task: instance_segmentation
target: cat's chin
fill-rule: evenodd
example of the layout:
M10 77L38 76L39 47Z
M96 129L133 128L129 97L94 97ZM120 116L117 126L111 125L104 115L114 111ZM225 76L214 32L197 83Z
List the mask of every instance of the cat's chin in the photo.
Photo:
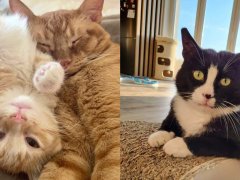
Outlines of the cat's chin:
M214 109L214 107L204 104L197 104L202 107L210 110Z
M192 101L193 103L199 107L200 107L206 110L211 110L215 109L215 106L211 106L207 104L200 103L198 102Z

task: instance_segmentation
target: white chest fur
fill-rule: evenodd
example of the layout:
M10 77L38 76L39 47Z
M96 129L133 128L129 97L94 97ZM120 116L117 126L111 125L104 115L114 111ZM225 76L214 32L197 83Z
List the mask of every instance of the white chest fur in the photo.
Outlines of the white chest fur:
M178 120L181 126L185 131L184 137L185 136L189 136L201 133L205 130L205 125L209 123L210 122L212 118L211 114L199 109L194 103L188 102L182 99L182 97L178 96L177 95L174 99L173 107L175 112L176 117Z
M223 108L220 111L216 109L212 109L204 107L202 107L191 101L187 101L178 95L177 94L174 98L173 104L173 108L175 112L175 115L179 123L184 130L185 132L184 136L186 137L189 136L199 134L205 131L206 130L206 126L210 121L222 116L226 116L235 112L239 112L240 110L240 106L229 107Z

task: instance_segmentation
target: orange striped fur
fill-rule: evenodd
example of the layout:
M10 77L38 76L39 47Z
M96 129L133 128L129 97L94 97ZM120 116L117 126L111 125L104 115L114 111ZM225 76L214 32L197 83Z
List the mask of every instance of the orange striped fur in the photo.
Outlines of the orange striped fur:
M110 36L99 24L101 17L101 12L103 4L103 0L85 0L79 9L73 10L61 10L47 13L41 16L36 16L22 3L18 0L9 0L13 11L28 16L30 29L34 38L38 43L38 49L49 54L55 59L60 62L65 59L71 60L71 64L67 67L66 72L68 77L65 81L64 86L59 94L62 104L59 105L57 113L63 128L62 135L63 151L54 157L45 167L41 175L40 180L48 180L52 179L65 180L72 180L91 179L96 180L107 179L116 180L120 179L120 144L119 131L120 125L119 78L119 68L120 50L118 45L112 43Z

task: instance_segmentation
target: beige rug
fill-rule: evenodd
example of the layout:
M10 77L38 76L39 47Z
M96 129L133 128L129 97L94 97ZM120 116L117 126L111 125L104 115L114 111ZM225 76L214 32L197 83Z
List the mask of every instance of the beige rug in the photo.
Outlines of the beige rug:
M177 180L184 176L189 178L186 179L192 179L190 176L200 169L208 168L216 163L222 160L221 158L199 157L177 158L171 157L167 155L163 152L161 148L151 148L147 143L147 139L150 134L158 129L160 125L158 124L149 123L137 121L125 121L121 123L121 180L130 179L156 179L160 180L162 179Z

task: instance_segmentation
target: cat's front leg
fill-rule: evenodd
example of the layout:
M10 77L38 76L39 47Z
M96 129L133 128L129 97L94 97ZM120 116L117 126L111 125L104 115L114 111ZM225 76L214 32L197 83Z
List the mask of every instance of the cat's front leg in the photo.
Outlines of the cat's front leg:
M188 137L184 138L178 137L171 140L164 145L163 148L166 154L171 155L175 157L184 157L193 155L200 156L214 156L221 157L236 158L240 158L240 144L230 139L220 137L208 136L198 136L196 137Z
M150 135L148 139L148 144L152 147L159 147L163 145L169 141L169 140L173 139L175 135L174 132L170 132L161 130L156 132L155 132Z
M175 157L184 157L191 156L193 155L191 151L189 149L186 143L182 137L177 137L169 141L163 146L163 150L164 150L166 154L171 155Z
M182 132L181 128L177 121L174 113L172 107L168 115L164 121L163 122L159 130L159 131L156 132L150 135L148 139L148 144L152 147L159 147L163 145L172 139L176 136L181 136Z
M41 65L36 71L33 77L33 81L34 85L38 91L46 93L54 93L58 91L63 83L64 79L64 70L62 66L57 62L48 62L48 63Z
M220 137L216 136L216 134L210 134L212 135L192 137L188 137L184 138L184 140L189 149L194 155L199 156L215 156L219 157L236 158L240 158L240 143L238 140L236 141L230 138Z

